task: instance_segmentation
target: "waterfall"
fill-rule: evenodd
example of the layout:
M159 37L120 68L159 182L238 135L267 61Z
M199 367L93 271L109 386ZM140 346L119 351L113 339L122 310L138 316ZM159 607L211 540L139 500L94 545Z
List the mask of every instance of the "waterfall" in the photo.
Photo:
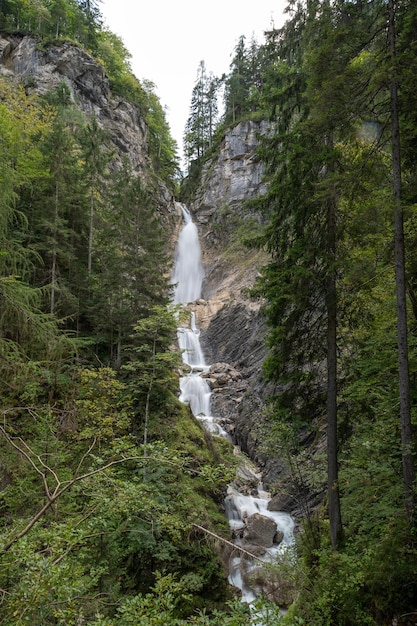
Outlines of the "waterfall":
M195 300L201 297L201 290L204 274L201 262L201 254L197 228L193 222L190 214L184 205L180 205L185 224L180 233L177 245L175 258L174 273L172 279L174 286L174 296L173 300L174 304L186 304Z
M182 351L183 363L191 368L189 374L180 379L180 401L189 404L193 415L202 422L207 429L215 435L230 438L218 419L210 415L210 405L211 389L209 383L201 374L207 373L210 367L205 362L199 339L200 332L196 325L195 314L191 312L189 327L179 327L177 332L179 346ZM201 298L201 291L204 274L201 262L201 253L197 229L188 210L183 205L179 205L183 214L184 224L178 238L175 256L175 265L172 280L175 285L173 303L185 305ZM283 533L283 539L281 543L265 550L264 561L271 562L293 542L294 521L288 513L269 511L267 507L269 495L264 493L260 484L255 495L243 495L230 485L225 500L225 508L231 530L237 539L235 540L236 546L240 545L239 535L245 527L247 518L257 513L274 520L278 529ZM247 582L251 569L256 566L247 559L243 560L236 555L230 562L229 583L241 590L242 600L251 604L256 598L257 594Z
M177 331L179 346L182 351L183 349L183 359L185 363L191 367L198 367L205 368L204 358L199 339L199 331L196 326L195 319L195 313L192 311L191 316L190 328L178 328L178 333Z
M200 332L196 324L195 313L191 311L189 327L178 327L177 331L178 343L181 350L184 364L190 367L190 375L180 378L180 401L189 404L193 415L202 422L207 429L214 434L230 438L227 433L216 418L210 415L210 406L211 388L206 379L199 376L203 372L207 372L209 368L205 361L199 338ZM173 303L185 305L201 298L201 291L204 274L201 261L201 251L197 228L193 221L189 212L185 206L178 203L184 219L184 224L179 235L175 255L174 271L172 277L174 288Z

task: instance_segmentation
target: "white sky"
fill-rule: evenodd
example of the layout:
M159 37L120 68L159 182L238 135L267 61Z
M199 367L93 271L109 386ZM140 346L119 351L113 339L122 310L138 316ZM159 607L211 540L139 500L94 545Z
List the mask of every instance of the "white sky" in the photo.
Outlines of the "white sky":
M240 36L245 35L247 44L254 34L259 44L263 42L263 32L272 26L279 27L285 22L284 10L288 0L207 0L203 3L198 0L127 0L102 0L99 5L105 24L111 31L120 36L131 55L132 70L139 80L147 79L153 82L162 106L166 108L166 114L172 135L178 144L180 158L182 158L182 141L185 125L188 117L192 90L194 86L200 61L204 60L207 71L219 76L228 72L234 49Z

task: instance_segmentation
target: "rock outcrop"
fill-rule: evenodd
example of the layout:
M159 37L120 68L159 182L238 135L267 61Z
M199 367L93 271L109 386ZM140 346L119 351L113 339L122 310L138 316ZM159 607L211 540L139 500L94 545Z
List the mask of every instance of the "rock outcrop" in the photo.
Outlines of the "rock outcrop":
M270 518L257 513L255 513L247 518L245 521L245 526L242 532L242 538L246 541L246 545L251 544L263 546L267 548L272 547L276 543L282 541L283 534L280 534L276 541L277 533L277 524Z
M205 275L203 286L203 298L194 304L193 309L201 331L200 342L207 362L227 364L229 371L237 370L239 377L207 374L212 390L211 413L221 419L234 441L261 470L263 483L274 495L270 505L272 510L286 511L301 517L307 508L315 507L322 499L322 494L312 493L289 479L289 471L286 461L279 453L274 455L265 444L264 412L270 395L275 391L262 377L262 366L266 353L265 341L266 326L259 301L249 298L248 291L254 284L260 269L267 261L266 254L245 249L236 239L236 230L255 227L261 219L244 202L266 192L262 166L255 154L260 136L269 132L270 126L265 122L246 121L239 124L226 134L218 155L204 166L200 184L191 207L199 229ZM317 428L316 455L322 455L325 436L323 428ZM300 434L300 446L308 445L302 439L312 434Z
M226 134L217 157L203 165L200 184L190 208L195 217L200 234L205 272L205 280L203 286L203 296L210 304L209 316L210 320L220 307L217 303L223 304L234 300L234 294L241 298L242 290L253 283L257 272L257 267L263 263L264 255L254 251L247 251L245 262L234 254L233 245L237 226L250 220L259 221L259 217L245 207L245 201L261 194L267 189L263 180L263 167L256 155L256 150L260 136L268 132L269 126L267 122L246 121L240 123ZM229 248L228 255L224 256L225 248Z
M200 339L207 363L223 362L240 373L239 380L230 380L224 385L213 384L212 413L234 424L234 439L237 445L262 467L266 483L271 483L278 478L284 468L283 463L266 458L257 431L262 419L262 411L270 390L262 377L262 363L266 354L265 343L265 321L260 310L260 303L250 298L246 290L254 285L259 269L266 261L266 255L257 251L245 250L234 241L237 226L244 228L246 223L259 223L259 217L246 207L245 201L265 192L266 187L263 181L263 168L255 154L260 136L268 132L269 126L267 122L246 121L239 124L226 134L217 158L207 163L202 172L201 183L191 207L199 228L205 276L203 287L203 299L193 306L201 332Z
M226 134L217 159L206 163L202 170L201 183L197 192L194 204L197 221L201 224L207 224L211 227L217 222L219 209L230 208L264 192L266 188L263 179L263 167L256 155L255 151L259 143L259 136L267 134L269 127L268 122L264 121L256 122L250 121L240 123Z
M14 35L0 33L0 75L23 85L28 93L33 92L42 95L63 84L67 86L72 102L89 118L95 117L100 127L106 131L108 146L114 154L111 168L119 169L123 156L127 158L134 174L146 181L152 171L152 167L148 147L148 133L145 121L137 106L113 95L109 81L102 66L84 50L76 45L68 42L52 43L40 46L36 38L30 36ZM158 208L163 219L173 222L176 212L170 193L159 180L159 195Z

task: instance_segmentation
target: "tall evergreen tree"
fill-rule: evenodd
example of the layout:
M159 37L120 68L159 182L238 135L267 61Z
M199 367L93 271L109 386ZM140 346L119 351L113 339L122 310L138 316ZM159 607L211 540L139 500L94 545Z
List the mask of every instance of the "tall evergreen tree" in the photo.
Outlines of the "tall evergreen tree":
M361 2L356 5L324 2L305 2L304 11L299 4L293 19L289 21L279 35L271 34L269 45L278 43L274 85L268 84L271 105L277 116L275 136L265 139L261 153L265 160L270 190L259 202L269 220L262 243L266 244L272 259L261 279L261 293L268 298L266 309L271 329L269 337L271 352L266 362L266 372L281 386L278 396L278 405L281 415L307 415L311 418L323 411L326 398L328 453L328 497L331 541L334 548L340 546L341 518L338 478L338 374L337 357L340 340L338 306L339 277L345 264L339 244L345 229L339 208L344 189L343 181L348 174L342 147L354 139L358 123L361 118L361 103L365 93L356 75L354 62L368 43L368 22ZM354 15L358 27L352 34L351 21Z
M121 366L130 342L130 337L133 326L137 321L147 316L148 312L153 305L161 305L168 302L168 259L166 253L165 235L158 220L158 214L150 193L139 178L134 177L128 163L124 163L120 171L114 173L107 188L108 200L100 214L100 221L96 239L94 257L94 271L92 277L92 295L89 304L89 319L95 333L97 343L96 351L102 361L117 368Z
M234 122L241 117L248 103L249 87L248 64L247 53L245 41L245 36L241 36L235 48L235 53L230 66L230 74L226 82L225 91L225 119Z
M416 502L415 485L415 475L411 418L408 336L405 265L404 220L402 201L402 181L399 106L398 81L396 68L397 64L395 11L397 3L393 0L388 0L388 33L391 68L389 83L391 116L392 171L393 185L394 209L394 237L396 280L397 306L398 352L400 412L403 476L405 500L407 512L410 520L414 524Z
M42 181L44 185L42 197L33 200L31 215L31 235L33 247L41 254L45 264L45 269L39 269L36 279L38 285L49 285L49 308L51 313L69 318L77 313L78 306L69 284L69 276L74 265L81 262L86 253L86 245L81 240L86 234L86 205L84 191L81 181L81 169L80 148L77 135L84 121L81 114L70 104L68 88L64 82L49 96L57 107L56 115L43 145L44 161L48 174ZM38 205L38 210L32 210Z
M104 181L105 167L109 160L111 155L106 154L104 147L105 135L104 131L98 125L96 118L93 118L82 131L80 140L84 158L87 190L89 201L88 251L87 266L88 279L91 280L94 243L95 219L95 215L101 200Z
M185 155L188 161L196 160L198 161L211 146L212 142L215 124L217 119L218 109L217 101L219 84L219 80L212 75L207 73L204 61L201 61L198 69L197 78L192 94L190 109L190 115L187 121L184 136L184 146Z

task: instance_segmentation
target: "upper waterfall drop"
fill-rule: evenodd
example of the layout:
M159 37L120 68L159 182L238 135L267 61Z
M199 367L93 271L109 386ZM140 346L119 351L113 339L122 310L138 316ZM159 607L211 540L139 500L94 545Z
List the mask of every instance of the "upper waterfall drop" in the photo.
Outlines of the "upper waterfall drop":
M191 218L190 211L183 205L178 203L183 215L185 225L182 229L179 236L175 256L174 272L172 279L174 285L173 304L186 304L200 298L204 273L201 261L201 251L197 228Z

